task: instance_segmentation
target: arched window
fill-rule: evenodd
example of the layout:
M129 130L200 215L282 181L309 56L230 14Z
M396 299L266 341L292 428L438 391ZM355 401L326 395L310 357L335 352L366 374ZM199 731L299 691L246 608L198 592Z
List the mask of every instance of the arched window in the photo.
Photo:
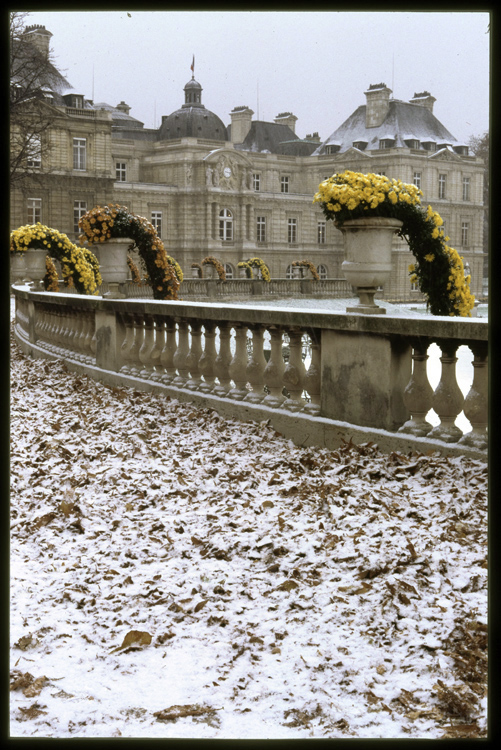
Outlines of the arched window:
M220 211L219 216L219 236L221 240L226 241L231 241L233 238L233 217L231 211L225 208Z
M317 268L317 271L319 275L320 279L326 279L327 277L327 269L324 264L320 264Z
M287 279L291 279L293 278L293 274L292 265L288 265L286 269L286 277Z
M228 263L225 263L224 266L226 277L227 280L235 278L234 277L234 269L232 265Z

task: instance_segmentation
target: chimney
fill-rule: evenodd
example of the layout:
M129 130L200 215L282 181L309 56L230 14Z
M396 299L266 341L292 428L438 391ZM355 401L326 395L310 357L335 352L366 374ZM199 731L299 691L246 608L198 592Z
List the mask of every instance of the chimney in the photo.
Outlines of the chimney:
M409 102L427 108L433 114L433 105L436 100L428 91L424 91L419 93L415 93L413 98Z
M231 141L234 143L243 143L251 127L253 111L248 106L242 106L238 107L235 107L230 114L231 118Z
M384 121L388 113L390 95L392 92L384 83L370 85L365 93L366 97L366 128L379 127Z
M127 105L123 100L118 104L117 104L115 109L125 113L125 114L129 115L130 109L131 109L129 105Z
M294 134L295 132L295 124L298 118L290 112L286 112L282 113L279 113L274 120L275 124L280 124L287 125L291 129Z
M53 36L51 32L47 31L43 25L35 24L26 28L23 35L26 41L34 44L38 48L40 52L46 56L49 55L50 38Z
M321 141L319 134L316 130L313 134L307 134L305 138L305 140L312 142L320 143Z

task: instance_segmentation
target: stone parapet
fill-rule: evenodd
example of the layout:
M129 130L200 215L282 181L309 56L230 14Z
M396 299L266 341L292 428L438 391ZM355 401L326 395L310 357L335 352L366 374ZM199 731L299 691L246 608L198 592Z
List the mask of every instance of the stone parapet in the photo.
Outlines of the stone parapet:
M486 320L392 315L377 316L197 301L161 301L142 299L109 300L98 297L30 291L27 287L13 286L16 302L15 336L24 350L34 356L63 358L68 365L106 382L159 391L216 409L227 416L267 419L300 444L333 445L333 440L366 438L392 450L440 450L452 454L487 455L487 353L488 325ZM469 346L473 355L473 382L465 399L456 383L456 351L461 344ZM442 378L433 392L423 369L429 344L437 343L441 350ZM472 431L464 434L453 424L462 410L472 424ZM424 418L432 406L441 422L433 428Z

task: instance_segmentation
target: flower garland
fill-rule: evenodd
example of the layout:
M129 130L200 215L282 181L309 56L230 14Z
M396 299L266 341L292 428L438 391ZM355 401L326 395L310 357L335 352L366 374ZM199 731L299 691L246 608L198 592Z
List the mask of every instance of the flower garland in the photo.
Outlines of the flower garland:
M252 278L252 269L248 262L242 261L240 262L239 262L237 266L238 268L245 269L246 277L248 279Z
M163 244L152 224L143 217L137 216L129 212L127 208L116 204L108 204L103 207L98 206L84 214L79 221L79 226L83 232L79 238L81 245L86 241L90 243L101 243L113 237L131 238L132 242L130 250L137 246L141 259L145 266L153 291L154 299L176 299L180 284L175 267L170 261Z
M318 281L320 277L313 263L307 260L300 261L293 261L292 266L299 267L305 267L309 269L312 275L314 280Z
M12 231L10 237L10 252L24 253L28 248L45 248L50 256L56 258L60 263L63 276L66 285L75 287L79 293L88 294L97 294L98 288L102 281L99 271L99 264L95 255L88 250L74 245L65 234L37 222L33 225L26 225Z
M226 274L223 266L219 260L212 256L208 256L202 260L202 266L207 265L213 265L216 269L220 280L225 282L226 278Z
M127 264L131 273L132 278L132 282L138 286L142 286L142 282L139 270L137 266L130 255L127 255Z
M271 278L269 270L267 266L262 259L258 258L259 257L255 257L248 260L247 262L251 267L258 268L261 272L262 279L266 282L270 282Z
M382 175L357 173L348 170L343 173L335 174L321 183L313 201L320 203L325 216L340 225L347 220L373 216L399 219L404 223L397 234L405 239L416 260L409 268L411 282L417 281L433 315L470 316L474 303L474 298L469 288L470 276L465 277L463 262L457 251L446 244L449 240L441 228L444 220L429 206L425 212L420 204L420 196L424 195L417 187Z
M43 280L44 288L46 291L55 292L59 292L58 275L57 270L52 258L48 254L45 259L46 269L46 273Z

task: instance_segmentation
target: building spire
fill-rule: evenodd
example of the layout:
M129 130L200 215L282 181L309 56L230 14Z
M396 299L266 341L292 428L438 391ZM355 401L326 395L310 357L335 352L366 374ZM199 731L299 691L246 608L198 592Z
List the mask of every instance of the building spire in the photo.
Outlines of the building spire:
M192 72L192 80L194 80L194 74L195 60L195 56L193 55L192 63L190 68Z

